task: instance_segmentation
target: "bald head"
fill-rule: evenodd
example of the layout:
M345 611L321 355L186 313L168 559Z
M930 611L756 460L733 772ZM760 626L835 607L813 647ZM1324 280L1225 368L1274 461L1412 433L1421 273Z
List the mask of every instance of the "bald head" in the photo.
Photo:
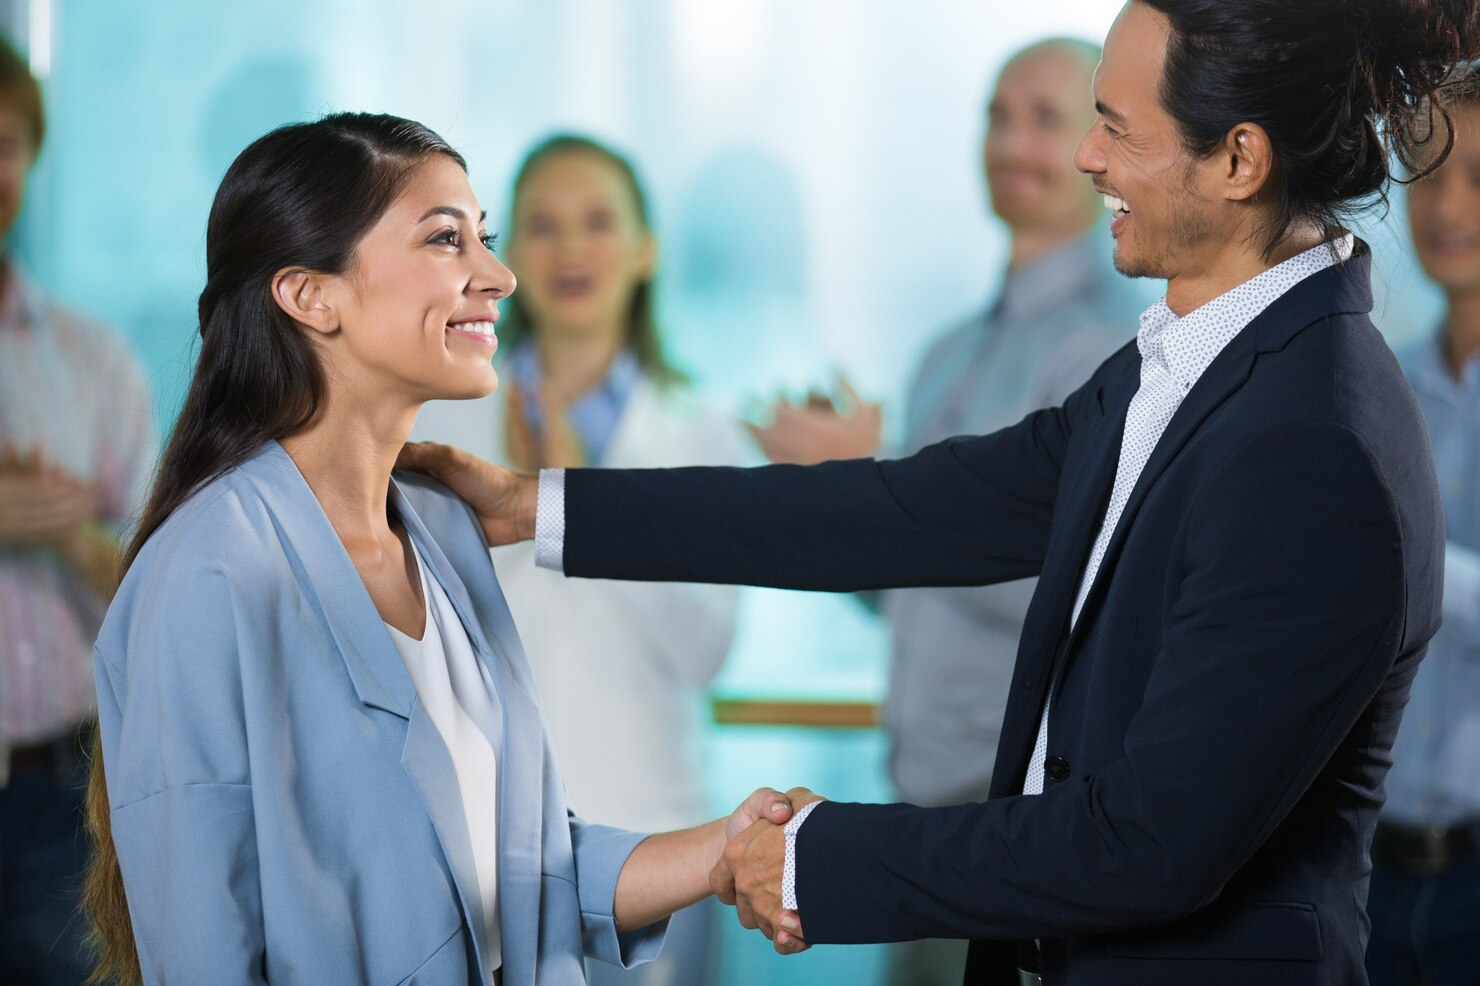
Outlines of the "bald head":
M1072 38L1053 38L1033 43L1012 56L999 74L989 106L989 124L984 146L984 163L994 211L1008 226L1014 235L1014 261L1019 260L1020 239L1025 238L1032 252L1042 252L1085 233L1100 217L1099 201L1087 179L1077 173L1072 162L1078 141L1095 120L1091 84L1100 53L1098 45Z
M1002 76L1018 62L1042 57L1052 60L1057 59L1056 65L1078 71L1085 84L1085 92L1088 93L1093 73L1101 58L1102 50L1099 45L1086 40L1069 37L1053 37L1030 44L1011 55L998 78L999 84ZM1066 80L1066 84L1073 86L1074 80Z

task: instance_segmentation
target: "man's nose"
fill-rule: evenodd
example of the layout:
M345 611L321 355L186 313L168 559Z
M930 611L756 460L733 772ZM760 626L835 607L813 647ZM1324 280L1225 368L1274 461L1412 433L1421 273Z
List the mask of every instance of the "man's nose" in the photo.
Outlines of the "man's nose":
M1105 166L1103 149L1097 136L1097 128L1092 126L1082 137L1076 149L1074 156L1074 164L1077 170L1086 174L1097 174L1105 172Z

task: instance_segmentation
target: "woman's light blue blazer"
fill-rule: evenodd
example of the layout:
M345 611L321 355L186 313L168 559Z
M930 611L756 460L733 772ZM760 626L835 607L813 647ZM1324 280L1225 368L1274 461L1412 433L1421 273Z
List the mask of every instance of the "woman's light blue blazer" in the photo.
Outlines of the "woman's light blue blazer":
M352 563L290 456L275 442L198 492L156 531L132 565L108 614L94 656L113 831L146 982L178 984L283 983L487 984L489 963L471 847L451 759ZM429 571L444 587L497 687L504 722L498 760L498 884L503 986L583 984L583 954L627 965L657 955L665 924L619 934L612 913L618 870L643 835L583 822L569 812L525 657L472 512L446 489L422 477L398 476L393 501Z

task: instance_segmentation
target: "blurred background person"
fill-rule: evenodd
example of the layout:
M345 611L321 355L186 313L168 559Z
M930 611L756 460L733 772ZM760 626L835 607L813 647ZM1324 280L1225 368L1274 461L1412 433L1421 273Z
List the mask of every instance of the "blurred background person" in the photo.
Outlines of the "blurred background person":
M1439 478L1447 529L1442 624L1416 674L1386 782L1388 796L1372 846L1373 869L1368 909L1372 925L1367 962L1373 986L1480 983L1480 718L1480 87L1480 70L1470 70L1470 88L1450 110L1455 120L1455 149L1439 170L1409 187L1408 208L1413 243L1423 269L1442 289L1448 306L1437 332L1403 353L1402 362L1426 420Z
M149 394L139 364L120 336L57 305L41 291L9 249L0 258L0 982L41 985L82 982L87 973L76 902L86 852L80 814L84 776L78 727L90 728L95 705L91 652L106 600L114 589L118 562L118 526L130 518L152 468L155 445ZM20 213L29 172L43 144L45 119L40 85L8 39L0 36L0 237L8 237Z
M1072 164L1076 144L1095 119L1090 84L1101 50L1091 42L1059 37L1033 44L1012 55L998 77L990 101L982 158L992 209L1010 232L1010 259L1001 290L988 306L950 329L928 349L907 391L902 455L959 434L982 434L1010 425L1032 410L1059 403L1114 351L1131 340L1154 292L1115 273L1102 199ZM986 799L1023 620L1036 579L994 586L906 590L886 594L882 605L891 629L891 664L884 719L890 742L889 774L902 800L928 807ZM807 463L876 454L883 424L878 406L861 401L844 380L838 406L814 398L800 406L777 404L770 426L752 430L772 461ZM901 944L891 959L891 982L955 984L965 960L966 941Z
M638 467L739 464L747 455L745 436L733 419L701 404L664 355L655 316L654 285L659 252L644 193L629 160L586 136L560 135L542 142L526 156L514 180L507 255L520 289L504 306L499 327L502 392L482 401L429 404L422 412L415 436L454 444L522 470L590 465ZM734 633L736 588L575 580L533 566L533 543L496 549L493 561L529 654L572 804L578 811L619 826L648 831L685 827L708 819L701 764L700 734L706 688L722 666ZM707 901L674 915L663 955L649 966L629 971L588 963L592 983L699 984L714 981L715 904Z

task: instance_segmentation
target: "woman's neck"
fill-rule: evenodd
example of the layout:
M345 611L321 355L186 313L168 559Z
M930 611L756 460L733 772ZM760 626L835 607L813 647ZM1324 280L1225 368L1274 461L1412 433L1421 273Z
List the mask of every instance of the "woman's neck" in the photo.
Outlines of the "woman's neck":
M410 435L419 405L393 408L358 399L337 399L333 394L326 396L319 413L310 425L281 441L321 505L337 533L345 543L367 537L378 539L390 530L387 510L390 476L401 447Z
M557 399L567 404L596 387L606 375L623 346L624 332L616 331L578 335L559 333L540 333L535 336L542 374Z

